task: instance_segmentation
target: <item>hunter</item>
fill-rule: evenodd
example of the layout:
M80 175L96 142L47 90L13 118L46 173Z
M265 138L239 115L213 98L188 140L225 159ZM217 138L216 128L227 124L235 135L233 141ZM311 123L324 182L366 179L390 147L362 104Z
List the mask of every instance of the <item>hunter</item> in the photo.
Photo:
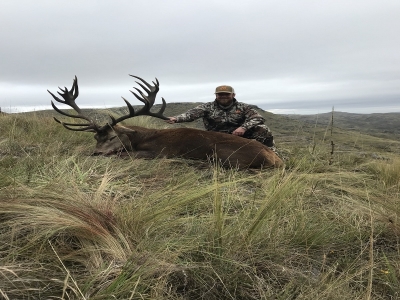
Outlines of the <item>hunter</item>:
M202 117L206 131L215 131L227 133L250 139L254 139L258 141L275 151L275 146L272 133L264 123L265 119L251 106L247 104L239 102L235 99L235 92L232 86L223 85L216 87L215 92L216 97L215 101L202 104L194 108L189 110L185 113L171 117L166 122L171 124L185 122L190 122Z

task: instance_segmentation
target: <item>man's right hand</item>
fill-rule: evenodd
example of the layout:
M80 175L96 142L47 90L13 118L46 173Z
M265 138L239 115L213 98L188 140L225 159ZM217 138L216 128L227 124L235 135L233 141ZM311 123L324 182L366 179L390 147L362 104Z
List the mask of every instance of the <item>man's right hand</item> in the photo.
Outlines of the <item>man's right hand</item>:
M174 117L169 117L169 119L164 121L168 123L170 124L172 124L176 123L177 119Z
M246 131L246 129L242 127L239 127L233 131L232 134L235 135L239 136L243 136Z

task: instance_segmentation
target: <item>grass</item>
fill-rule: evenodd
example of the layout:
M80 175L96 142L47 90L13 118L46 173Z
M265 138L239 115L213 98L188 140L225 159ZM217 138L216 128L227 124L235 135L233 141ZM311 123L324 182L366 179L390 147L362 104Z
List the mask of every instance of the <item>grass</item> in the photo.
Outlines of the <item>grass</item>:
M279 137L278 147L287 157L285 169L275 170L241 171L222 169L215 165L177 159L139 160L89 156L94 146L93 134L68 131L48 117L31 115L9 115L0 117L0 274L0 298L13 299L397 299L400 292L400 218L399 200L400 178L399 142L389 141L383 150L380 138L339 131L332 136L337 147L330 165L330 143L324 137L324 128L299 129L299 139ZM145 127L158 127L149 119L130 120Z

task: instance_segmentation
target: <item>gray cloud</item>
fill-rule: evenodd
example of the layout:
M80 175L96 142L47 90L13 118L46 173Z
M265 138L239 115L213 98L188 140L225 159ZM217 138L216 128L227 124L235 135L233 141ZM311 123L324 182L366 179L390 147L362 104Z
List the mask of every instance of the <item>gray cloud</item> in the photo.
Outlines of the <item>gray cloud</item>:
M2 43L0 50L0 106L7 109L27 107L37 109L48 106L51 99L45 89L56 91L58 86L70 86L74 75L78 75L81 92L78 102L83 106L123 106L120 96L129 97L128 90L135 84L129 73L151 80L157 77L161 83L160 96L164 96L168 102L199 101L211 101L214 87L220 84L232 84L240 101L256 104L265 109L277 112L293 111L299 113L311 110L330 110L332 106L340 106L342 111L365 112L400 110L395 103L400 97L400 39L398 34L400 2L396 0L373 1L339 0L315 1L309 0L273 1L251 0L242 3L222 0L204 1L153 0L143 1L17 1L5 0L0 3L0 39Z

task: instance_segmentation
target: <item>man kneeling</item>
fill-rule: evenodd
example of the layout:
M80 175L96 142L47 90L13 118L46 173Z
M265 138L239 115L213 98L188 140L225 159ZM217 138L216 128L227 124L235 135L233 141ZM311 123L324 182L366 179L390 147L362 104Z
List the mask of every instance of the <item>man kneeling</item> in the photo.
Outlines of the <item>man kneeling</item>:
M202 117L204 123L205 129L209 131L215 131L228 133L250 139L254 139L269 147L271 150L276 151L272 133L264 123L265 119L254 109L250 105L236 101L234 89L230 86L225 85L216 87L215 93L216 97L215 101L206 103L189 110L185 113L171 117L166 122L171 124L185 122L191 122Z

